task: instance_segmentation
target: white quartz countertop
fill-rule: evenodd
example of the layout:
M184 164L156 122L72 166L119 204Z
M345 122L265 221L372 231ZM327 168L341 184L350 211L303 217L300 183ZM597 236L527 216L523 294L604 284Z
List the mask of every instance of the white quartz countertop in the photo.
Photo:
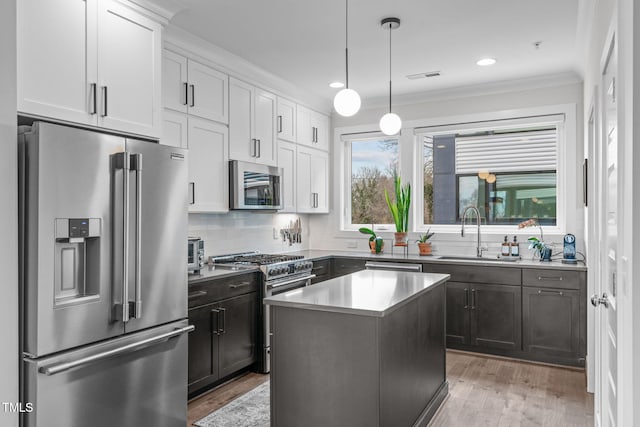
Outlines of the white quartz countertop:
M264 303L273 306L293 307L297 308L381 317L390 313L433 287L442 283L449 279L449 274L408 272L373 270L365 270L322 282L308 287L297 289L270 297L264 299Z

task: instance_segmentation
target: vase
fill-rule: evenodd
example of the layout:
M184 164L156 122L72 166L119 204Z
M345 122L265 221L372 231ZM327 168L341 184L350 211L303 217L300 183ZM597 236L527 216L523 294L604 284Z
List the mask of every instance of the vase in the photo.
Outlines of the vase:
M540 250L540 258L541 262L550 262L551 260L551 256L552 252L551 248L547 247L546 247Z
M430 242L419 242L418 245L419 251L419 255L424 256L431 255L432 253L432 246Z
M394 246L407 246L407 232L395 232L394 235Z
M380 246L380 250L378 251L376 247L376 242L375 240L369 241L369 243L370 249L372 254L377 254L382 252L384 248L384 240L380 239L382 242Z

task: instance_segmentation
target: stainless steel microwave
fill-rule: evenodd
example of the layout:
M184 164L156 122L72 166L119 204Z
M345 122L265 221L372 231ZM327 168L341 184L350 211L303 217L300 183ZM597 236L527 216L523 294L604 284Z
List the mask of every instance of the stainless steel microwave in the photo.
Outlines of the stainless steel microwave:
M282 169L280 168L233 160L229 164L230 182L230 190L229 194L230 202L230 209L239 210L275 210L283 208L282 191Z

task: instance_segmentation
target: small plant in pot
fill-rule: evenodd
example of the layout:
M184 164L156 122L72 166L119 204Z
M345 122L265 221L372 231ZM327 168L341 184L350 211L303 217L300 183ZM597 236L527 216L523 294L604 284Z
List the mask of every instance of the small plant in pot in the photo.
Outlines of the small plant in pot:
M418 245L419 251L419 255L424 256L432 254L432 247L431 242L427 241L436 233L430 231L430 227L426 233L422 234L418 240L416 241Z
M372 254L378 254L382 252L384 247L384 240L376 235L372 228L361 227L358 231L364 234L370 235L369 240L369 244Z
M387 190L385 188L385 198L395 224L396 229L394 246L407 246L407 237L409 217L409 212L411 201L411 187L410 182L403 186L402 186L400 177L396 176L394 180L395 200L392 202Z

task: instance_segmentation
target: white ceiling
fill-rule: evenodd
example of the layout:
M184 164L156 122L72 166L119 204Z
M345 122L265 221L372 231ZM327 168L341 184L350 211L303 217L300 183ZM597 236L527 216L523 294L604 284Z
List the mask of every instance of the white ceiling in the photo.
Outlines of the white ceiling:
M535 77L579 72L577 33L580 0L349 0L349 55L350 87L358 91L364 100L386 96L388 89L388 31L380 28L380 19L393 15L401 20L401 27L393 32L393 85L394 95L434 91ZM180 0L187 7L174 16L171 23L219 46L290 82L327 100L331 100L337 89L328 88L328 83L335 80L344 81L345 0ZM434 70L442 72L440 77L410 81L405 76ZM478 67L475 61L486 56L496 58L498 63L490 67ZM536 41L542 42L538 50L533 46Z

